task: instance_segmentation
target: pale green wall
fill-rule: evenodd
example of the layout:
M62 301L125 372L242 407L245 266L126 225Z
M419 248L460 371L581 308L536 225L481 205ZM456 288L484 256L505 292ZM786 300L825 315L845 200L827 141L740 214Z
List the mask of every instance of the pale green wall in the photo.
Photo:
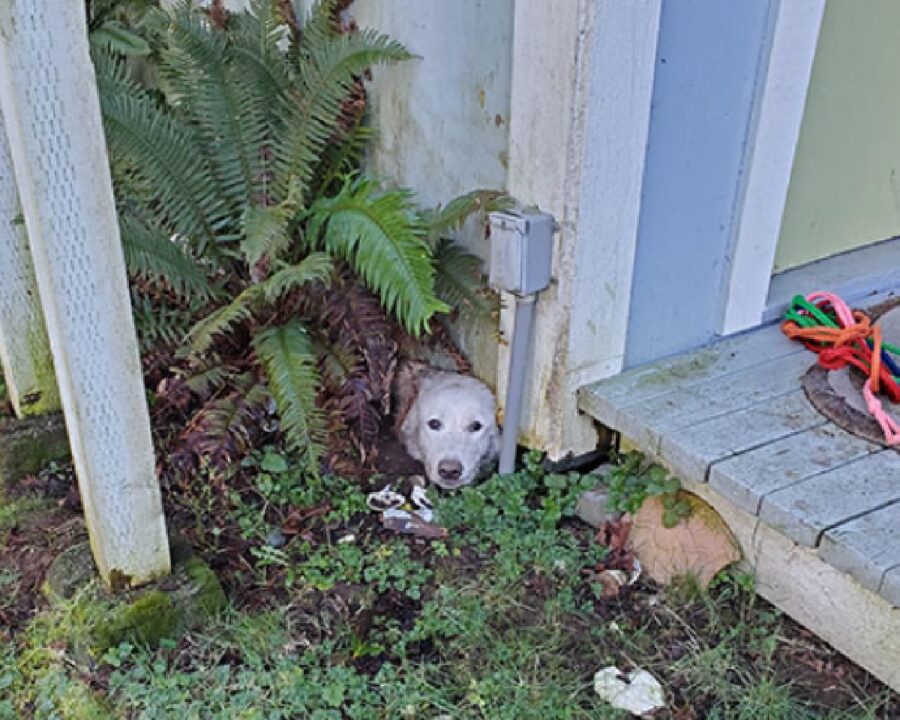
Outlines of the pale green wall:
M775 262L775 272L900 234L900 77L900 0L828 0L825 12Z

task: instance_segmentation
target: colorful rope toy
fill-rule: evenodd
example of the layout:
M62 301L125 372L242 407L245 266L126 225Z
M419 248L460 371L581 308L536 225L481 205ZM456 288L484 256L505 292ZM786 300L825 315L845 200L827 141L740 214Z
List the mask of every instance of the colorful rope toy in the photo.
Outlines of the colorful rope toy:
M819 365L829 370L835 370L851 364L868 376L862 390L869 412L881 427L888 445L900 445L900 425L885 410L876 393L883 392L893 403L900 403L900 348L883 341L881 328L872 324L870 318L861 311L852 311L839 296L825 292L813 292L805 297L798 295L793 298L781 329L789 339L801 341L807 349L817 353Z

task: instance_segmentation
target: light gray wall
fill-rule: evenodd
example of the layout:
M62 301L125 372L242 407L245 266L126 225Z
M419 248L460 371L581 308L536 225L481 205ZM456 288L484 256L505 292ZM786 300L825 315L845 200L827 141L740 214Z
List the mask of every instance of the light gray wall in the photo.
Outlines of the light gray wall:
M506 189L507 181L513 16L513 0L359 0L350 8L360 27L372 27L402 42L418 58L390 68L375 68L369 88L371 120L379 135L369 156L369 169L393 183L414 189L425 206L435 206L476 188ZM473 362L476 374L493 386L496 380L498 319L491 318L457 327L457 341ZM478 255L487 258L487 245L479 232L469 232L459 239Z
M424 203L435 205L477 187L500 188L506 185L513 0L469 0L465 2L446 2L442 0L358 0L351 9L361 27L370 26L391 35L419 57L398 66L375 70L371 91L371 118L380 135L371 154L371 166L379 173L416 190Z

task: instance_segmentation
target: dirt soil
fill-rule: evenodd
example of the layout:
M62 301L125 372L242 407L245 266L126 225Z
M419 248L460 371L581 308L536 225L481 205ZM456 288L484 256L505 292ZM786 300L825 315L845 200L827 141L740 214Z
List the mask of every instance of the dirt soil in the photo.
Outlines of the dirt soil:
M278 604L289 607L298 627L306 627L305 638L315 642L315 633L328 624L322 617L352 622L357 636L363 641L379 617L395 618L403 630L412 628L423 604L393 590L382 594L367 607L364 586L338 585L327 591L307 596L300 602L286 594L281 577L273 573L263 585L253 571L249 547L236 526L227 524L225 513L215 515L225 505L215 498L210 505L210 520L222 528L213 543L206 527L197 527L186 495L170 491L165 498L170 527L187 536L201 555L219 572L233 605L246 611L259 610ZM18 577L12 592L0 601L0 640L13 640L46 605L40 590L48 564L65 548L84 539L86 533L71 468L64 468L26 479L13 495L18 499L28 497L46 501L48 510L29 514L23 521L6 531L0 549L0 571ZM778 676L784 681L793 681L811 701L842 707L848 703L845 687L852 686L879 693L885 689L863 671L799 625L787 620L777 662ZM652 582L640 581L614 598L596 601L595 612L601 621L614 621L625 630L652 626L661 660L675 663L707 630L701 605L689 607L678 617L672 617L653 603L661 589ZM323 535L352 532L361 544L393 536L379 526L374 514L353 517L343 528L325 527L318 521L322 508L302 508L292 514L293 530L314 542L325 539ZM476 577L482 564L490 560L467 548L456 557L434 558L425 539L405 538L413 558L426 562L441 575ZM387 442L380 453L382 472L393 477L417 470L416 463L406 456L398 445ZM367 656L353 661L357 671L374 675L386 659L381 656ZM525 583L530 594L537 597L553 592L553 586L537 573ZM411 648L409 661L430 660L435 650L427 642ZM584 543L596 542L593 530L573 520L568 527ZM573 649L579 647L577 640L584 629L572 624ZM702 707L696 707L698 714L678 714L681 720L704 717ZM900 697L892 710L900 718ZM764 613L769 606L760 599L758 606ZM523 616L515 621L527 624L530 618ZM710 635L709 646L717 643ZM736 619L742 610L734 608ZM670 687L677 697L680 690Z
M22 519L7 530L0 529L0 571L16 579L0 593L0 638L7 640L26 627L32 617L47 606L41 588L47 569L55 557L70 546L84 540L87 534L71 466L56 470L43 472L38 476L26 478L3 501L8 504L20 501L33 501L40 510L23 514Z

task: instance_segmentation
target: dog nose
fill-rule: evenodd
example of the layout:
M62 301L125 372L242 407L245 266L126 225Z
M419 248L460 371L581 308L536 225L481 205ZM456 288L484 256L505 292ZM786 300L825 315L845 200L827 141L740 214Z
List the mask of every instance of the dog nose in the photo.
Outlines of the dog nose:
M462 465L460 461L455 459L444 459L439 462L438 467L438 473L441 479L448 481L455 481L460 478L462 471Z

